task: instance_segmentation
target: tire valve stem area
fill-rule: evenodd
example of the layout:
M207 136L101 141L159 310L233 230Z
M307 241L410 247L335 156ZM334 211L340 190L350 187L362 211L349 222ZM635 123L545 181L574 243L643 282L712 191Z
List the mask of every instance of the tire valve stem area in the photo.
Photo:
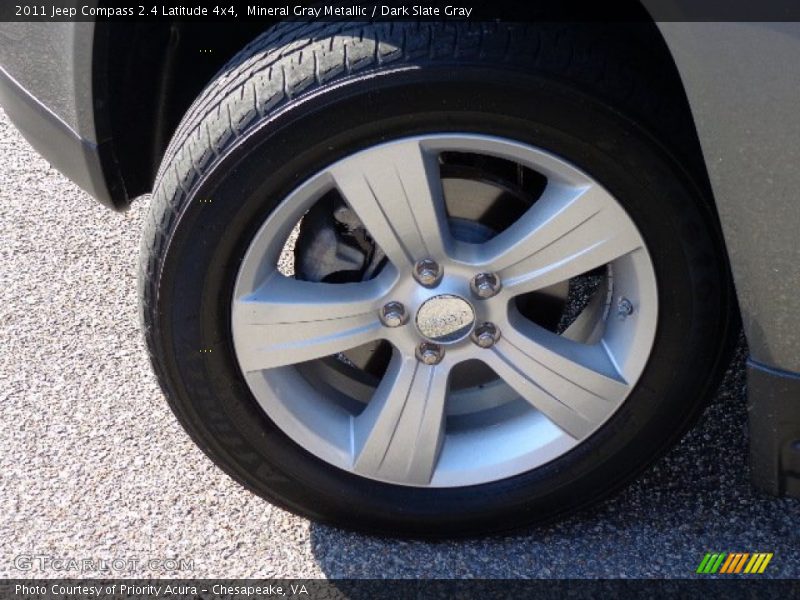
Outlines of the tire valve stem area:
M620 297L617 307L617 315L620 320L625 320L629 316L633 314L634 310L634 305L628 298L624 297Z

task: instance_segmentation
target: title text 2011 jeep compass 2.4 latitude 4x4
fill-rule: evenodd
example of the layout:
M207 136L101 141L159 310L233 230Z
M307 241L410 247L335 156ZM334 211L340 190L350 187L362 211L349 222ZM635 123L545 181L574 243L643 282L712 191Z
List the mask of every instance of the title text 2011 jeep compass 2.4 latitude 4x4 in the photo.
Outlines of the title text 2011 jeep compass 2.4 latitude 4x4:
M774 493L800 492L800 257L798 253L800 26L721 23L597 23L343 22L199 23L162 20L148 24L125 22L3 24L0 87L3 108L40 152L102 203L117 209L153 190L142 246L140 285L144 330L155 370L176 415L200 447L231 476L278 505L323 521L379 532L438 535L484 532L555 518L618 489L670 447L699 413L726 365L742 319L749 344L752 473L759 487Z

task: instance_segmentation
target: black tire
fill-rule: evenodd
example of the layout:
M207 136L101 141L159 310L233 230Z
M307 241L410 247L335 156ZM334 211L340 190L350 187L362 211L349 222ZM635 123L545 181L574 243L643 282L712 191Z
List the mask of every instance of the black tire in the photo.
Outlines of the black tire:
M279 25L254 41L227 65L190 108L170 145L158 177L142 244L140 280L145 336L157 376L176 416L202 450L237 481L275 504L315 520L372 532L421 536L470 535L549 520L578 509L620 488L671 446L699 413L726 364L734 321L734 306L718 227L691 166L669 148L686 132L670 125L685 118L659 103L640 100L659 96L658 80L610 59L608 49L578 29L516 25L320 23ZM588 440L561 458L520 476L469 488L407 488L358 477L330 466L291 441L259 408L241 375L233 351L229 319L234 278L250 239L269 213L293 187L328 163L380 141L436 130L490 133L530 143L565 157L603 183L628 210L649 246L659 285L659 324L652 355L638 385L619 411ZM624 73L625 77L599 77L591 68Z

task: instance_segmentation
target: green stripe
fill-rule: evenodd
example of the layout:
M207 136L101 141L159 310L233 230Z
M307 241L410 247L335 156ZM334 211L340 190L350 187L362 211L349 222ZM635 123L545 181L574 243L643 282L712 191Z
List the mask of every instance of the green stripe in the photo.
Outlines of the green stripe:
M709 561L704 570L704 573L707 574L711 573L711 569L712 569L720 554L716 553L712 553L712 555Z
M706 565L703 571L703 573L707 574L710 573L711 569L716 561L719 555L716 553L712 553L708 563Z
M703 573L706 565L709 561L711 554L707 552L701 562L697 568L696 573Z
M713 574L717 572L723 562L723 561L727 555L726 553L721 553L710 571Z

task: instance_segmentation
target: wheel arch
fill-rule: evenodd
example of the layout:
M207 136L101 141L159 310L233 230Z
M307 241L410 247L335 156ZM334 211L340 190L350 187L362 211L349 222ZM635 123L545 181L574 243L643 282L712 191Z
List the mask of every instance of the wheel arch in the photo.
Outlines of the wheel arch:
M111 139L111 150L124 182L128 201L151 190L162 156L183 115L203 88L229 59L262 31L277 22L239 23L232 25L222 23L162 22L155 24L100 22L96 24L93 73L96 124L99 138ZM673 147L678 148L696 165L701 176L705 177L705 169L687 99L680 76L662 34L652 21L644 23L638 11L638 22L625 24L594 23L590 27L607 30L619 39L619 46L651 47L653 51L637 57L637 68L658 71L671 102L682 107L681 139L674 139ZM557 52L558 38L542 38L542 46L551 45Z
M95 24L92 76L95 124L98 139L109 139L111 160L118 169L126 193L117 202L118 208L125 209L133 199L152 190L158 168L167 146L182 117L203 88L227 61L271 23L186 22L160 20L155 23L100 21Z

